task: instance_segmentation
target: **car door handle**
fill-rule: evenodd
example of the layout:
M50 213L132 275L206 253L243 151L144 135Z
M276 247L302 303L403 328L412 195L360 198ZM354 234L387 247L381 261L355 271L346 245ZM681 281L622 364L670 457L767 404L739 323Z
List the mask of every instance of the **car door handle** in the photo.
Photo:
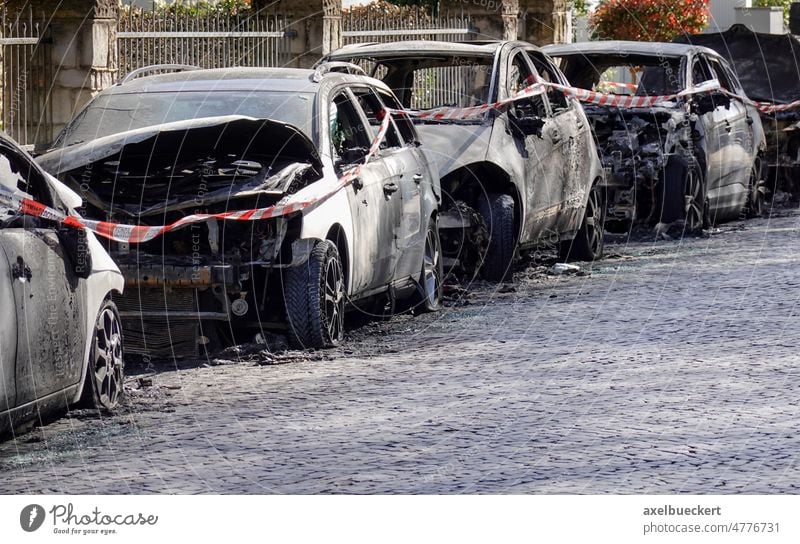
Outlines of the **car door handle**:
M550 133L550 137L553 143L557 143L561 141L561 135L559 131L555 129L553 129Z
M732 127L729 122L726 122L725 125L725 131L729 133L732 131Z
M398 187L396 183L392 182L386 182L383 186L383 190L385 195L388 196L398 191Z
M417 185L421 184L421 183L423 179L423 175L419 173L412 175L413 182L417 184Z
M746 118L746 121L748 125L753 125L754 121L752 117L748 115Z

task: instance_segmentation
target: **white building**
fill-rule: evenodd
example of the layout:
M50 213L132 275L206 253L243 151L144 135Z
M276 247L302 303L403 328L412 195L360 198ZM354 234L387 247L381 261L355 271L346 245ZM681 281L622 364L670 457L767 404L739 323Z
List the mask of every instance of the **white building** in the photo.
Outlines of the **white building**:
M778 34L782 34L786 32L783 19L783 10L779 7L753 7L753 0L710 0L709 5L711 17L706 32L723 32L734 24L742 24L757 32Z

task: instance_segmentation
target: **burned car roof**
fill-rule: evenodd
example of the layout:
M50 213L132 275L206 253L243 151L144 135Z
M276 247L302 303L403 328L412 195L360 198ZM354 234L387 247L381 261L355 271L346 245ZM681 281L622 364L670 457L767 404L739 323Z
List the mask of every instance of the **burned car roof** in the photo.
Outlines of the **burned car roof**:
M580 54L630 54L648 56L652 55L676 57L680 57L699 52L703 52L708 54L717 55L713 50L707 48L689 44L654 42L616 41L597 41L595 42L583 42L559 45L550 45L542 47L543 51L552 56L560 56Z
M197 90L212 90L216 91L237 90L257 91L262 90L297 92L316 92L322 84L313 80L314 70L287 68L242 68L203 69L169 73L138 78L121 85L116 85L105 90L103 94L130 94L156 92L172 90L188 91ZM365 76L337 72L330 74L338 80L349 82L363 81ZM379 81L370 80L371 84L383 86Z
M424 40L410 40L401 42L359 44L349 45L341 48L330 54L327 58L332 59L347 57L357 55L361 57L366 56L376 58L389 57L398 54L400 45L402 45L402 52L405 57L411 53L422 56L433 55L453 55L490 56L503 46L510 43L518 43L527 47L536 47L524 42L493 41L483 42L447 42Z
M676 39L677 42L703 46L714 50L729 61L737 74L746 93L749 97L756 100L787 103L800 98L800 41L790 34L781 35L757 33L752 31L743 25L738 24L733 26L725 32L685 36Z

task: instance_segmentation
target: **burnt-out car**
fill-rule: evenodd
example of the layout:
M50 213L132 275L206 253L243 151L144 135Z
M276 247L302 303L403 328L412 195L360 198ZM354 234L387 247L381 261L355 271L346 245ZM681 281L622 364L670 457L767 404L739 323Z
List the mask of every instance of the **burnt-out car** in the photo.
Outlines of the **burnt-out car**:
M635 222L675 224L682 222L686 231L698 231L712 223L737 218L745 211L752 215L760 214L764 196L762 165L765 142L758 111L748 103L742 87L726 61L712 50L690 45L615 41L546 46L544 50L553 57L574 87L618 95L629 95L643 100L616 101L610 98L603 104L586 104L585 109L592 123L605 167L611 168L608 197L608 228L624 232ZM648 103L647 97L666 97L661 101Z
M447 108L448 114L413 117L425 146L438 164L444 201L440 224L444 252L454 265L471 272L479 266L484 277L496 281L507 279L516 250L534 247L545 243L559 243L562 257L589 260L601 258L603 247L603 173L589 124L579 101L550 86L499 107L488 108L482 114L461 116L459 112L471 107L508 101L537 81L565 84L566 80L550 58L533 45L518 41L462 43L427 41L408 41L392 43L346 46L321 60L355 62L392 88L406 109L420 111Z
M123 291L124 281L116 265L93 234L83 229L66 227L49 214L33 215L20 205L21 199L30 199L63 215L73 215L82 202L78 195L43 171L25 151L4 134L0 132L0 436L26 423L41 421L49 415L77 404L104 411L116 409L122 397L124 376L123 339L119 315L112 299Z
M237 212L233 218L206 217L144 243L111 242L111 251L126 279L125 295L117 298L130 352L159 357L200 355L210 347L251 339L263 330L286 330L293 346L318 348L334 345L342 338L345 309L392 310L394 301L416 297L420 310L436 310L440 304L442 269L437 230L438 180L420 149L413 125L401 117L385 119L385 111L399 107L387 86L362 75L325 70L231 68L211 70L190 70L133 78L100 93L60 134L52 151L37 158L40 164L85 197L87 217L116 223L151 226L171 225L189 215ZM380 147L370 152L384 118L388 127ZM281 213L250 212L265 209L283 209ZM354 168L352 183L345 183Z
M724 32L677 37L676 42L688 43L713 49L730 63L748 97L753 100L778 105L786 105L800 100L800 41L791 34L780 35L757 33L742 25L734 25ZM766 137L767 147L764 157L769 189L775 188L791 193L795 199L800 199L800 108L760 114Z

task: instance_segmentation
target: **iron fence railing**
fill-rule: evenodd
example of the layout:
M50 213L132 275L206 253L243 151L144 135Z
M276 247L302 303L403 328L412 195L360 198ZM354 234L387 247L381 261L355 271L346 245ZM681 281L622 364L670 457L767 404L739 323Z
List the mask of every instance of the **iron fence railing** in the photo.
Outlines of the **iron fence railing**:
M443 8L434 11L424 7L415 7L382 12L366 9L351 9L344 12L342 20L342 35L344 44L376 42L384 43L393 41L430 39L445 41L464 41L475 39L477 33L471 17L463 9L455 10Z
M141 67L158 64L185 64L208 68L221 68L235 66L284 66L291 60L290 41L294 33L288 28L292 22L281 14L260 11L256 13L242 13L231 16L210 13L203 15L187 15L145 10L134 8L120 9L117 29L118 75L121 79L130 72Z
M46 23L35 18L31 8L13 12L0 8L0 71L3 75L0 90L0 102L2 129L21 144L47 143L53 138L52 127L53 109L49 96L54 79L49 35L46 29Z

